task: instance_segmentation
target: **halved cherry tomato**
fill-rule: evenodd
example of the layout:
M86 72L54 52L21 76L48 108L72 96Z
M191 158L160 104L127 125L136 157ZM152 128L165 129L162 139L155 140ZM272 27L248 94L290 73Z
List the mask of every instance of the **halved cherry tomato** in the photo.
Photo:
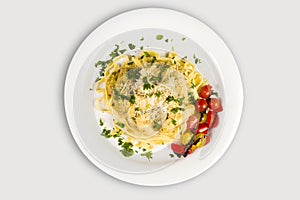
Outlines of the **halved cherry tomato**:
M204 145L207 145L210 141L210 136L206 136L206 140Z
M185 153L185 147L179 144L173 143L171 145L171 150L172 148L173 152L177 154L182 155Z
M203 123L205 124L199 124L197 131L197 134L203 133L201 134L207 134L209 127L208 123Z
M212 127L215 128L218 126L219 122L219 117L217 113Z
M197 117L193 115L189 117L186 123L187 123L187 128L194 133L195 133L198 127L199 121Z
M198 112L203 112L208 106L207 101L204 99L198 99L195 103L195 107Z
M205 99L209 97L211 94L211 90L212 86L208 85L203 86L200 90L199 95L200 97Z
M223 110L221 102L222 101L218 98L211 98L208 105L211 110L215 112L221 112Z
M212 127L214 123L216 117L216 113L215 113L211 111L210 110L207 114L207 122L210 128L211 127Z

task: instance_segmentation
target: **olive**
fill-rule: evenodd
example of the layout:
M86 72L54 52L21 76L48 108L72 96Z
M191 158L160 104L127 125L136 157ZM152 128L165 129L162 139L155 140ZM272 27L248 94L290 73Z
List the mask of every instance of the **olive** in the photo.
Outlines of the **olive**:
M200 120L199 119L199 124L202 124L206 122L207 120L207 114L203 113L201 113Z

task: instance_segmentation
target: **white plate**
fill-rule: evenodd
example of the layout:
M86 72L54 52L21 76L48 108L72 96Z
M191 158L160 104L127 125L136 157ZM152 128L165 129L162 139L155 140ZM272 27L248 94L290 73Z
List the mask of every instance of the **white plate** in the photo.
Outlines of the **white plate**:
M174 184L190 179L202 173L215 163L225 152L235 136L241 116L243 104L243 92L241 80L237 65L230 51L226 45L215 32L198 20L188 15L172 10L156 8L149 8L130 11L111 18L101 25L88 36L78 49L72 60L66 77L65 88L65 110L70 129L77 144L90 161L109 175L124 181L136 184L154 186ZM151 49L160 49L171 50L172 46L180 55L187 56L191 61L195 52L202 62L195 67L201 72L217 90L222 98L224 111L220 117L220 123L218 127L213 133L213 137L210 144L183 159L162 159L158 154L157 158L150 162L132 158L128 159L121 156L117 149L102 137L100 137L97 119L101 113L95 112L93 105L94 95L89 89L92 85L97 72L93 66L96 61L106 59L108 53L114 48L114 44L120 44L123 48L132 42L138 47L142 45ZM158 41L154 36L158 34L164 35L164 39ZM141 36L146 39L140 41ZM164 149L165 153L170 149ZM183 36L186 40L182 41ZM165 39L169 39L166 43Z

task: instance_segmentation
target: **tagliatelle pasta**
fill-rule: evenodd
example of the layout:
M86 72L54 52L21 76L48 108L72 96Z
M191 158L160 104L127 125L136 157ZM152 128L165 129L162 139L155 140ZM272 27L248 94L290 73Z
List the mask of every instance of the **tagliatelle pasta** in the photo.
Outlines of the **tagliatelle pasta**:
M186 130L186 121L195 111L194 102L190 100L197 98L197 92L202 86L207 84L207 80L203 78L199 72L195 71L194 65L186 59L180 57L174 52L167 53L164 57L153 51L143 51L137 56L123 54L113 59L107 66L103 78L95 83L94 89L98 94L95 103L95 107L101 111L112 114L114 118L114 126L116 131L121 130L122 134L126 135L127 141L132 142L135 146L150 149L157 145L169 143L179 138L182 133Z

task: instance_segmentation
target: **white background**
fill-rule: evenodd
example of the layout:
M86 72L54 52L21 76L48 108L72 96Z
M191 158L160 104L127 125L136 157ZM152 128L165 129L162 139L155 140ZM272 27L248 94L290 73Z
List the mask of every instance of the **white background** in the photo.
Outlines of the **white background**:
M300 14L298 1L236 1L162 0L56 1L2 1L0 5L0 132L0 199L104 199L103 195L123 199L159 199L163 197L182 199L299 199L300 171L300 133L299 128L300 94ZM230 47L238 63L244 85L245 99L244 111L238 132L232 145L219 162L200 176L180 184L164 187L143 187L122 182L107 175L95 167L85 158L76 145L69 131L64 113L63 100L63 86L67 68L74 52L87 35L100 24L112 16L127 10L142 7L165 7L185 12L201 20L215 30Z

